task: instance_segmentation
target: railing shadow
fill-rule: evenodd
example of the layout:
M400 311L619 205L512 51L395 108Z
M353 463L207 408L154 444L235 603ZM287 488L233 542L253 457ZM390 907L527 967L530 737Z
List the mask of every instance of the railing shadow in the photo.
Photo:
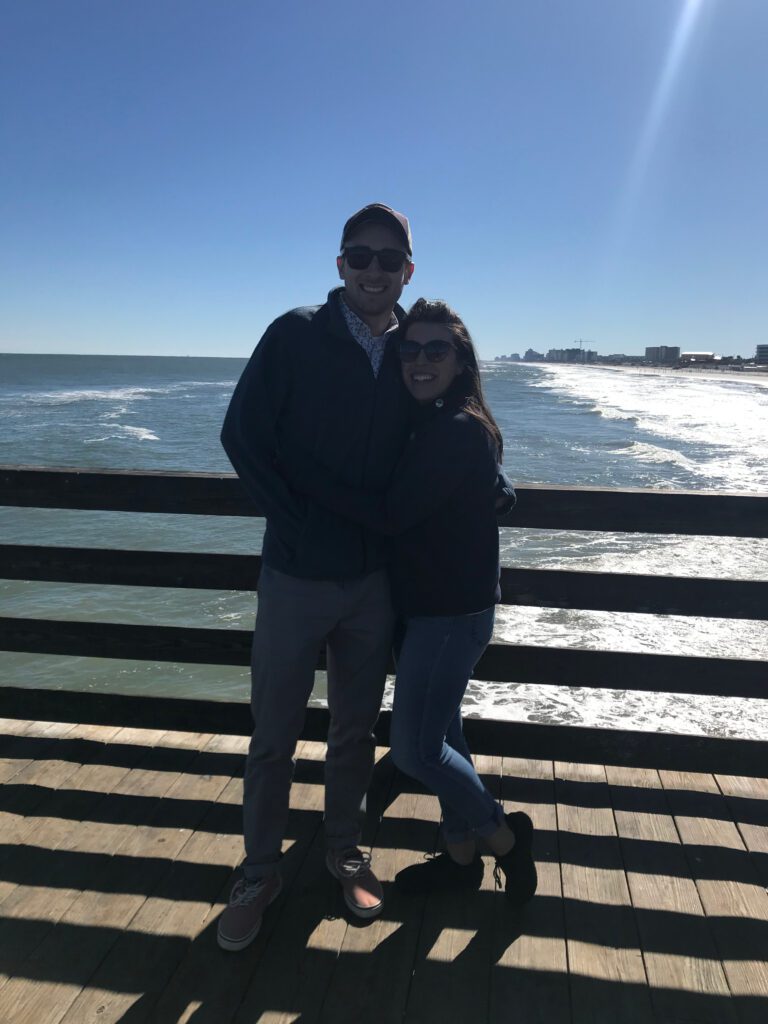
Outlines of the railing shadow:
M132 767L136 761L136 751L140 751L142 767L153 771L182 772L195 775L227 775L242 776L246 755L215 751L197 751L171 745L153 746L114 742L105 743L86 739L7 735L0 733L0 757L12 757L18 760L36 760L69 761L75 764L89 763L113 767ZM647 814L670 814L668 800L663 790L611 784L609 802L603 784L588 782L571 782L569 794L559 798L561 802L574 806L598 808L612 806L615 810L640 811ZM710 792L696 790L693 784L687 791L689 804L697 817L719 820L736 820L742 824L768 826L768 801L759 797L728 796L728 808L712 804ZM511 799L530 804L551 803L550 783L544 780L510 775L505 777L505 785ZM310 758L297 758L294 779L298 782L323 785L323 762ZM420 792L417 782L403 776L398 784L401 792Z
M293 842L284 860L286 892L265 917L262 933L249 951L237 956L217 949L215 923L231 883L231 864L186 861L182 849L175 857L98 854L76 849L56 850L34 843L0 845L0 881L9 886L88 893L97 909L99 896L126 895L138 908L147 897L169 907L199 904L200 924L192 940L181 934L152 934L127 919L117 926L26 918L0 903L0 974L13 979L0 987L0 1004L14 981L85 988L89 993L114 993L124 1022L206 1021L255 1020L268 1010L308 1021L410 1020L484 1021L513 1005L515 1017L560 1023L599 1012L599 1020L631 1020L762 1021L768 1017L767 996L688 991L684 974L679 988L652 986L554 969L547 953L533 963L515 962L514 948L523 939L537 949L565 948L566 943L593 944L598 975L601 949L682 961L695 976L697 964L715 960L748 967L768 950L768 920L631 907L543 893L522 912L514 912L497 891L409 900L388 883L384 914L369 925L347 920L336 886L324 869L319 810L293 809L287 834ZM614 868L619 844L628 870L659 876L659 885L674 877L705 879L756 885L755 857L744 850L539 830L534 851L540 864L558 864L566 849L568 862L591 868ZM51 817L63 812L78 820L193 830L214 841L240 835L239 806L205 801L16 787L0 787L0 811L16 809ZM422 791L393 768L386 755L377 765L364 838L382 851L431 851L437 838L435 822L390 813L399 795ZM576 807L608 808L609 802L639 813L675 814L723 819L723 799L697 790L666 792L601 784L558 782L557 797ZM502 794L506 800L552 804L555 781L504 776ZM130 767L167 760L181 770L186 751L142 755L127 746L111 758ZM322 765L305 758L298 765L299 780L320 784ZM764 801L739 798L735 805L763 822L768 808ZM242 764L241 756L212 754L207 763L218 770ZM371 1018L371 1007L383 1009L384 1016ZM446 945L446 930L459 937Z

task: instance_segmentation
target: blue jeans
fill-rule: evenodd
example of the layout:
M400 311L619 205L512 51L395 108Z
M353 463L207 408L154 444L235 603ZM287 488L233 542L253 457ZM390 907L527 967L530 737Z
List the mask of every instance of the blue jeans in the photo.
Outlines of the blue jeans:
M406 620L404 637L398 659L390 740L393 762L405 773L419 780L438 796L442 810L444 835L448 842L460 842L474 835L491 835L503 821L503 811L477 776L463 733L460 706L472 672L492 635L495 609L491 607L480 613L459 616L415 617Z

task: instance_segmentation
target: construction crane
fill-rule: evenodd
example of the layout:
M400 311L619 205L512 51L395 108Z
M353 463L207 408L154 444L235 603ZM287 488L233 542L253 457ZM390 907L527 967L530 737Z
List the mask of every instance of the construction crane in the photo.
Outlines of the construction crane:
M583 355L583 345L586 344L588 345L592 343L586 339L576 339L574 344L578 344L579 349L580 353L580 361L584 362Z

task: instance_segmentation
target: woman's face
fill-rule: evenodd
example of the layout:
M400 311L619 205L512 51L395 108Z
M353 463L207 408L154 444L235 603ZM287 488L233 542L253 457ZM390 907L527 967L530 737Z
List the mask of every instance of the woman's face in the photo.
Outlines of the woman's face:
M408 391L419 403L427 403L435 400L446 393L457 376L462 372L464 368L458 357L451 331L447 327L423 322L416 322L409 326L404 340L417 343L420 347L414 361L401 361L403 380ZM440 361L432 361L428 359L423 346L429 341L442 341L450 345L446 355Z

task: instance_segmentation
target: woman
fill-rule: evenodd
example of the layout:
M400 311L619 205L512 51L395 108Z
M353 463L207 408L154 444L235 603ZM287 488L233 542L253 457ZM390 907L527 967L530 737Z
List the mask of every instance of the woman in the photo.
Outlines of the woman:
M394 537L390 572L394 604L403 621L403 637L399 650L390 742L394 764L432 789L441 801L446 852L398 873L397 885L408 893L480 886L484 872L476 837L483 837L506 878L506 894L518 906L531 898L537 886L536 871L531 852L532 823L523 812L505 815L476 773L463 734L460 707L472 671L492 636L495 605L500 600L498 530L496 520L498 467L502 454L502 436L483 398L476 354L467 327L446 303L418 299L401 326L398 348L404 384L415 400L415 429L386 495L368 494L331 481L306 454L290 451L291 484L334 511Z

